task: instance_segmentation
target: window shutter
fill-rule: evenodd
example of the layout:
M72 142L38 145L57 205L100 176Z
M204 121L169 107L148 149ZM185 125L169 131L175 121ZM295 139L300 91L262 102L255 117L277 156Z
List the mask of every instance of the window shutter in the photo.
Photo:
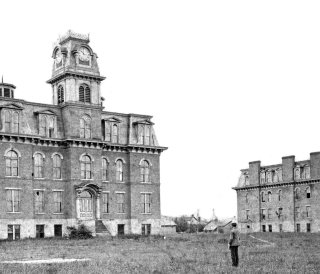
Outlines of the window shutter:
M87 86L85 89L85 101L86 103L90 103L91 101L91 95L90 88Z
M82 87L81 85L79 88L79 101L81 102L85 102L84 89L83 85Z

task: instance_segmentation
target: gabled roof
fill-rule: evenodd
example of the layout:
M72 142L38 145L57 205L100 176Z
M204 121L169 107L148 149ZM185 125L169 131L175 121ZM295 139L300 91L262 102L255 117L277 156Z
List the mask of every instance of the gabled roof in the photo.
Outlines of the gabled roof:
M111 117L103 119L105 121L116 123L120 123L123 121L119 119L118 118L114 116L112 117Z
M57 114L51 110L49 109L45 110L43 110L34 112L36 115L41 114L51 115L55 115L56 117Z
M145 120L136 121L133 123L134 125L138 124L153 125L155 124L149 120L151 119L143 119Z
M10 109L23 110L24 108L17 104L13 103L8 103L10 104L2 105L1 104L0 108L6 108Z

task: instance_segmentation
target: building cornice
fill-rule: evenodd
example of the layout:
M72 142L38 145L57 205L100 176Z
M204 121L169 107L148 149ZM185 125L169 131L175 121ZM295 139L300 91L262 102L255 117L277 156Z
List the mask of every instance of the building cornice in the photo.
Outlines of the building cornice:
M118 144L106 142L98 140L82 139L68 139L48 138L40 136L28 135L16 134L4 133L0 133L0 142L18 143L29 144L33 144L42 146L57 147L74 147L94 149L101 149L105 151L120 152L146 153L151 154L159 154L164 151L168 149L167 147L155 146L133 145Z
M107 78L99 75L89 74L78 72L69 71L67 70L62 73L57 75L46 81L46 83L53 84L57 81L64 79L68 77L78 78L82 79L93 80L102 81Z
M240 187L233 187L232 189L236 190L237 191L243 191L255 189L263 189L276 188L284 186L291 186L300 185L311 184L320 183L320 178L316 179L307 179L296 181L285 182L275 183L277 184L261 185L250 186Z

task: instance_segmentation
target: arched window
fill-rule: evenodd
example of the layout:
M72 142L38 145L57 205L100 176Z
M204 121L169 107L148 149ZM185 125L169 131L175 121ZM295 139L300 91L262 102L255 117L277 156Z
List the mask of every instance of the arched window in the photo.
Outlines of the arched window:
M15 151L11 150L7 152L5 156L6 160L6 176L18 176L18 155Z
M268 202L271 202L272 200L272 192L270 191L268 191Z
M278 193L278 201L281 201L282 191L283 190L279 190Z
M300 198L300 188L296 188L295 191L295 198L298 199Z
M245 200L247 204L248 202L249 194L248 193L245 195Z
M145 160L143 161L142 162L140 166L140 172L141 182L149 182L149 163Z
M79 100L80 102L89 103L91 102L91 92L89 86L85 85L81 85L79 88Z
M115 123L112 128L112 141L113 143L117 143L118 141L118 127Z
M80 138L84 138L87 139L91 138L91 119L87 116L86 116L80 119Z
M53 178L56 179L61 179L61 159L60 155L56 154L54 155L53 156Z
M37 178L41 178L45 177L43 175L43 165L44 167L43 155L39 153L36 153L34 156L34 177Z
M83 155L81 159L81 179L92 179L92 163L91 158L87 155Z
M11 130L11 124L12 120L11 122L12 118L11 120L12 116L11 118L11 112L7 110L6 112L5 110L5 132L10 132Z
M265 199L264 192L261 192L261 202L265 202Z
M123 164L122 160L117 160L116 163L116 180L122 182L123 180Z
M60 104L64 102L64 90L63 86L59 85L58 89L57 98L58 104Z
M106 158L102 158L102 180L104 181L108 181L108 162Z

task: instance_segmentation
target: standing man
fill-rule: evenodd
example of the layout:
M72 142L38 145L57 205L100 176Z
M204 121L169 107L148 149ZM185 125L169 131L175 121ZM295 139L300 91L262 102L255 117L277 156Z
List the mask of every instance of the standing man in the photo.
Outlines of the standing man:
M238 250L239 244L240 246L240 239L239 232L237 228L237 223L234 221L232 221L232 228L230 233L229 248L231 252L232 264L233 266L237 267L239 263Z

